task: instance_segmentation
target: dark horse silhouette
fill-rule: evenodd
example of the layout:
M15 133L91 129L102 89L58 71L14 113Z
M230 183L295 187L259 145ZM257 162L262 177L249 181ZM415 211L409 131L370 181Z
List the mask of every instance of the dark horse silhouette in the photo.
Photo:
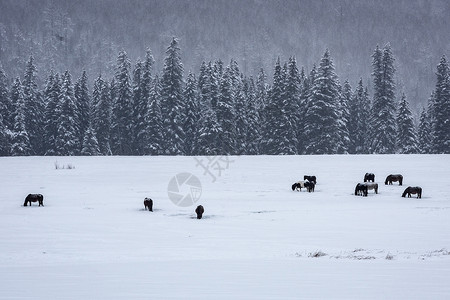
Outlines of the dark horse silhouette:
M389 184L392 185L392 182L397 182L398 180L400 187L402 184L403 180L403 176L399 174L394 174L396 175L390 174L392 175L388 175L385 181L385 185Z
M149 211L154 211L152 210L153 204L153 200L149 198L145 198L144 201L144 209L147 210L147 207Z
M358 183L355 188L355 195L367 196L368 194L368 189L367 185L366 185L362 183Z
M315 184L313 181L305 181L304 183L304 187L306 188L308 192L314 192Z
M372 173L366 173L364 177L364 182L368 182L369 181L374 182L375 180L375 175Z
M204 209L202 205L201 205L197 206L197 207L195 211L197 215L197 219L202 219L202 216L204 212Z
M43 195L41 194L30 194L25 198L24 205L24 206L28 206L28 203L31 207L31 203L34 202L38 202L39 204L39 206L44 206L43 201Z
M407 193L409 198L410 196L411 198L411 194L417 194L417 198L421 199L422 192L422 188L420 187L414 187L408 186L410 187L406 188L402 195L402 197L405 197Z
M307 180L314 183L315 184L317 184L316 177L317 176L312 176L304 175L304 180Z

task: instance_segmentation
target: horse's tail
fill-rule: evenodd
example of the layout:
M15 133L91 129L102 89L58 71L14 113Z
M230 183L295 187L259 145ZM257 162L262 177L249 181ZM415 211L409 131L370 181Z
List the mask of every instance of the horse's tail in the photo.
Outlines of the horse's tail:
M355 188L355 195L358 195L358 188L359 184L357 184L357 186Z
M385 181L385 185L387 185L390 178L390 176L388 176Z

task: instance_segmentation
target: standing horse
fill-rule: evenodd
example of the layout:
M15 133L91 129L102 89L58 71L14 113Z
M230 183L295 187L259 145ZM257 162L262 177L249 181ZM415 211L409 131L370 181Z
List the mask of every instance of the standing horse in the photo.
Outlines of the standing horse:
M152 210L153 204L153 200L149 198L145 198L144 201L144 210L147 210L147 207L149 211L154 211Z
M301 191L301 188L305 188L306 187L305 185L305 181L299 181L295 183L292 186L292 191L298 190L296 191Z
M405 197L407 193L409 198L410 196L411 198L411 194L417 194L417 198L421 199L422 192L422 188L420 187L414 187L408 186L410 187L406 188L402 195L402 197Z
M368 182L369 181L374 182L375 178L375 175L372 173L366 173L364 177L364 182Z
M355 195L367 196L368 194L368 188L365 184L361 183L358 183L355 188Z
M314 192L315 184L313 181L305 181L304 186L307 190L309 192Z
M24 206L27 206L29 204L31 207L31 203L34 202L38 202L39 204L39 206L44 206L43 203L43 195L41 194L29 194L25 199Z
M195 211L197 215L197 219L202 219L202 214L204 213L204 209L202 205L201 205L197 206L197 207Z
M314 183L314 185L317 184L316 177L317 176L312 176L304 175L304 179L305 181L307 180Z
M363 184L368 187L366 188L369 190L374 190L377 195L378 193L378 184L376 183L372 183L374 182L370 183L368 182Z
M403 176L399 174L391 175L393 174L389 175L388 175L385 181L385 185L389 184L392 185L392 182L397 182L398 180L400 187L402 184L403 180Z

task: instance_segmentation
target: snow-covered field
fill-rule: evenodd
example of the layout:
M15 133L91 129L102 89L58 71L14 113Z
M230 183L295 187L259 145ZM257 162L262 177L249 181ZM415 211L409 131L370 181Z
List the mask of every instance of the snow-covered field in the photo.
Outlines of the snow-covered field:
M312 299L450 299L450 155L385 155L359 156L343 155L339 156L267 156L217 157L208 172L199 164L207 165L208 159L204 157L0 157L1 174L0 223L0 299ZM191 207L177 207L168 197L168 184L175 175L185 172L192 173L202 184L200 200ZM378 196L371 191L368 197L353 196L355 185L363 180L365 172L374 172L380 185ZM291 184L306 175L317 175L318 184L314 193L291 191ZM22 207L27 193L42 193L45 207ZM409 185L423 187L422 199L400 197L403 191ZM400 172L404 177L403 185L384 185L385 176ZM154 199L154 212L144 211L143 200L146 196ZM205 207L204 219L196 220L194 210L199 203ZM189 193L188 186L180 186L180 194ZM60 167L72 165L75 169L55 169L56 162Z

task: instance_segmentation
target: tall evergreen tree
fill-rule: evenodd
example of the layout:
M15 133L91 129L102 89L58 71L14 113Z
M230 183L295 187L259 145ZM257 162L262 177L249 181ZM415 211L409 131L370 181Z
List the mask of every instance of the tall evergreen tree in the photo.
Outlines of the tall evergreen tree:
M217 119L220 126L220 130L219 137L217 141L220 154L227 155L231 155L235 153L236 149L236 140L236 132L237 128L243 129L244 124L241 123L235 112L234 94L232 78L232 71L230 67L227 67L223 74L220 85L220 95L215 108ZM244 114L244 111L240 110L237 114ZM237 111L240 107L236 107ZM239 106L239 103L235 104Z
M287 73L285 81L285 95L283 98L284 102L283 109L283 115L285 118L286 126L285 131L286 139L290 142L290 146L289 154L296 154L301 149L299 141L302 137L302 130L299 126L303 117L300 113L301 103L301 86L302 82L301 75L298 69L295 57L290 57L287 67Z
M252 77L244 79L244 87L243 89L244 97L246 100L247 123L247 132L245 144L246 144L245 154L250 155L255 155L259 154L260 132L261 132L260 123L260 118L258 108L258 104L256 94L256 90L255 83Z
M185 147L184 151L186 155L196 155L198 149L199 133L200 110L197 89L197 81L195 75L191 73L187 76L186 85L184 91L184 99L186 112L185 113L185 118L183 127L185 135Z
M70 73L66 70L62 78L60 105L60 114L58 120L57 134L56 143L55 141L57 155L77 155L79 152L78 130L76 120L77 118L74 91Z
M147 101L149 100L142 97L142 80L143 66L142 62L138 59L136 63L133 71L132 90L133 97L131 105L132 107L132 119L130 120L132 129L131 131L132 137L132 154L143 154L143 144L142 139L145 135L145 131L139 131L143 126L145 129L145 111L143 116L141 115L142 111L141 107L148 107Z
M444 55L438 64L437 69L436 87L434 93L433 114L434 124L433 122L434 143L434 152L439 153L450 153L450 77L449 66L446 58Z
M373 55L373 63L374 91L373 105L372 110L371 121L370 152L375 153L386 154L395 152L396 132L396 127L395 114L396 110L395 103L395 83L394 76L395 72L394 63L394 58L392 54L390 45L386 45L382 51L377 47Z
M184 144L183 119L184 106L183 99L183 66L181 62L180 51L177 39L173 38L171 43L166 51L166 55L161 82L161 109L163 121L164 135L164 147L166 154L173 155L179 155L184 154Z
M432 131L430 119L426 109L424 107L421 113L419 122L418 133L418 138L419 152L423 154L431 153L432 149L432 143L433 141L431 133Z
M347 79L343 86L339 96L338 113L339 111L339 135L340 137L339 142L338 153L343 154L349 152L350 140L348 127L349 123L350 116L349 107L351 101L352 95L352 89Z
M88 122L88 126L87 127L85 136L83 140L83 146L81 151L81 155L88 156L96 156L101 154L100 151L97 139L93 128L91 122Z
M79 151L81 151L83 147L83 143L86 132L89 125L89 113L91 109L91 101L89 93L88 82L86 71L83 72L81 76L75 84L74 91L75 100L76 108L76 120L77 138L79 142Z
M99 75L94 84L93 96L92 119L92 123L93 131L96 135L98 145L100 154L105 155L111 155L112 153L110 143L111 117L112 104L112 100L110 96L110 89L107 82Z
M155 76L152 83L150 92L148 113L146 122L147 124L147 136L148 140L146 143L146 149L145 147L146 154L153 155L160 155L164 154L164 150L163 121L161 113L161 105L159 100L161 93L161 86L160 81L158 76Z
M36 75L37 71L32 54L27 63L23 81L23 91L26 110L25 111L25 124L29 136L31 147L31 153L39 155L43 153L43 117L44 105L42 99L38 94L38 90L36 81L37 79Z
M12 129L14 123L13 116L13 105L10 98L8 87L8 80L6 75L2 68L1 63L0 65L0 114L2 114L3 119L3 123L6 128Z
M14 104L15 109L14 116L14 124L12 136L12 141L10 153L14 156L26 156L31 154L31 147L29 138L28 133L26 129L25 116L25 111L26 109L22 85L19 78L16 78L11 89L11 99Z
M306 153L311 154L333 154L338 152L339 142L339 121L338 104L339 96L337 75L334 70L334 66L330 54L327 49L321 60L312 88L308 108L308 119L305 128L305 134L310 138L306 147Z
M55 75L52 70L47 80L44 92L45 112L44 135L45 155L57 155L56 142L58 135L58 121L60 116L61 110L60 96L61 94L61 88L59 76L57 73Z
M369 128L368 124L370 115L370 103L367 91L364 87L363 82L361 78L355 91L349 102L349 119L348 123L349 139L349 153L354 154L361 154L368 153L368 138Z
M130 69L131 67L130 62L125 51L121 51L118 56L115 77L115 85L110 87L114 93L111 122L111 147L113 155L132 155L132 92L130 74Z
M407 154L418 153L418 145L416 129L414 125L413 118L409 105L406 99L406 96L403 92L400 103L397 116L397 153Z

